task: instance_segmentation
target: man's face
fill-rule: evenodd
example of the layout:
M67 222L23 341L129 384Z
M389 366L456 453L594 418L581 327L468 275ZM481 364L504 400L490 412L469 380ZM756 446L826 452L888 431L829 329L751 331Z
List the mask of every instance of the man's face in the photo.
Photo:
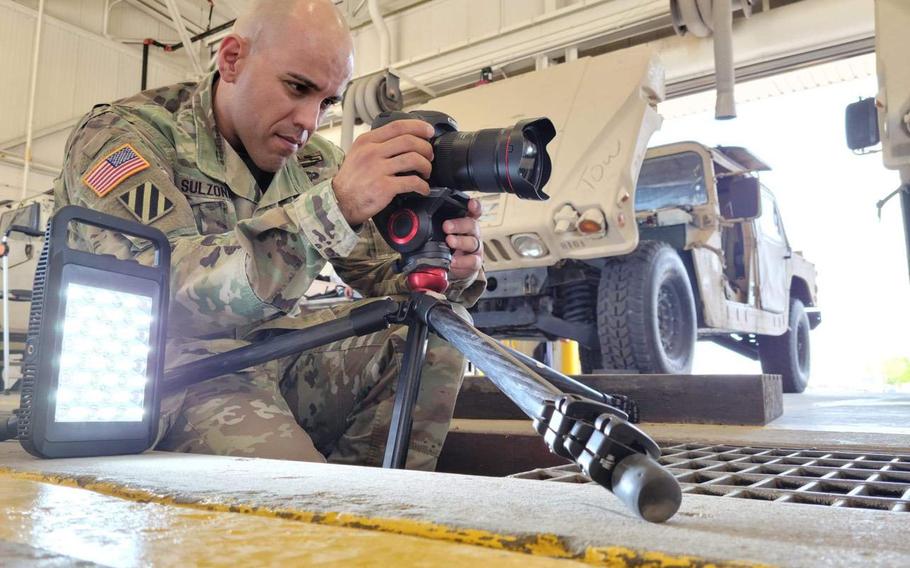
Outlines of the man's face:
M290 29L279 31L276 36L260 39L258 43L244 59L234 87L231 114L235 134L257 166L266 171L276 171L306 143L310 135L315 131L323 111L329 106L339 101L352 72L353 63L349 43L343 39L311 29L306 32L296 34Z

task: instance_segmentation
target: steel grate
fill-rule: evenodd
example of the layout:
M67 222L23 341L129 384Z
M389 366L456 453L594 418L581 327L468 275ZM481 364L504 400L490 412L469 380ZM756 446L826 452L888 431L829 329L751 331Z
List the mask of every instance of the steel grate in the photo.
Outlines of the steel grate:
M681 484L683 493L783 502L883 510L898 512L910 512L910 456L867 452L854 452L693 444L681 444L662 447L659 462L670 470ZM534 470L509 476L515 478L577 483L592 483L574 463L562 466Z

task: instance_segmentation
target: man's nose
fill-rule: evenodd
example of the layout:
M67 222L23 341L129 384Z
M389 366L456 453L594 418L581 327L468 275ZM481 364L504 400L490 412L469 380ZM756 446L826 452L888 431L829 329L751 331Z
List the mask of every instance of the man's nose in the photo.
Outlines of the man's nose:
M319 114L321 107L321 101L303 101L296 106L293 117L294 124L296 127L309 133L315 132L318 124Z

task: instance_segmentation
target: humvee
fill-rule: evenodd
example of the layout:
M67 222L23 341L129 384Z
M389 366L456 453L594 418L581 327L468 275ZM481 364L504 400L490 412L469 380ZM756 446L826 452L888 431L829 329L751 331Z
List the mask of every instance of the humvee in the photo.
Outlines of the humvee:
M487 291L473 310L476 326L497 337L552 339L561 336L578 340L583 373L605 368L630 370L646 373L690 373L696 339L709 340L760 362L764 372L782 375L784 392L802 392L806 387L810 371L809 330L819 325L815 267L790 246L773 193L759 182L758 172L771 169L741 146L711 148L695 142L682 142L649 149L641 166L634 195L635 218L640 239L632 252L607 258L594 254L589 258L564 258L550 252L552 263L543 267L496 270L498 256L507 253L501 243L487 248ZM583 232L584 215L568 204L552 221L541 219L536 234ZM514 237L510 241L516 252L531 246Z
M606 368L652 373L690 373L696 339L710 340L760 361L765 372L781 374L786 391L803 391L809 374L809 328L819 324L814 267L791 248L772 194L758 182L758 173L768 167L742 148L708 148L698 143L682 143L648 150L648 140L662 122L655 106L664 98L663 69L651 46L639 46L618 52L583 58L434 99L425 106L455 116L460 130L498 128L522 118L546 116L555 124L557 135L547 146L553 166L544 201L528 201L507 193L473 193L483 206L482 227L487 289L472 311L476 326L495 337L544 340L566 338L578 341L583 372Z

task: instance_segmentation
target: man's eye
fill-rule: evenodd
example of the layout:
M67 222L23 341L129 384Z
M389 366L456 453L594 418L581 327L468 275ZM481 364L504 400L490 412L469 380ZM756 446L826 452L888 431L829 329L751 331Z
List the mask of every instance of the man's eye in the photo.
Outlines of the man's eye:
M308 87L302 84L290 81L286 81L286 83L290 89L292 91L297 94L303 94L309 91Z
M321 107L323 110L327 109L335 104L336 104L337 101L330 99L322 100Z

